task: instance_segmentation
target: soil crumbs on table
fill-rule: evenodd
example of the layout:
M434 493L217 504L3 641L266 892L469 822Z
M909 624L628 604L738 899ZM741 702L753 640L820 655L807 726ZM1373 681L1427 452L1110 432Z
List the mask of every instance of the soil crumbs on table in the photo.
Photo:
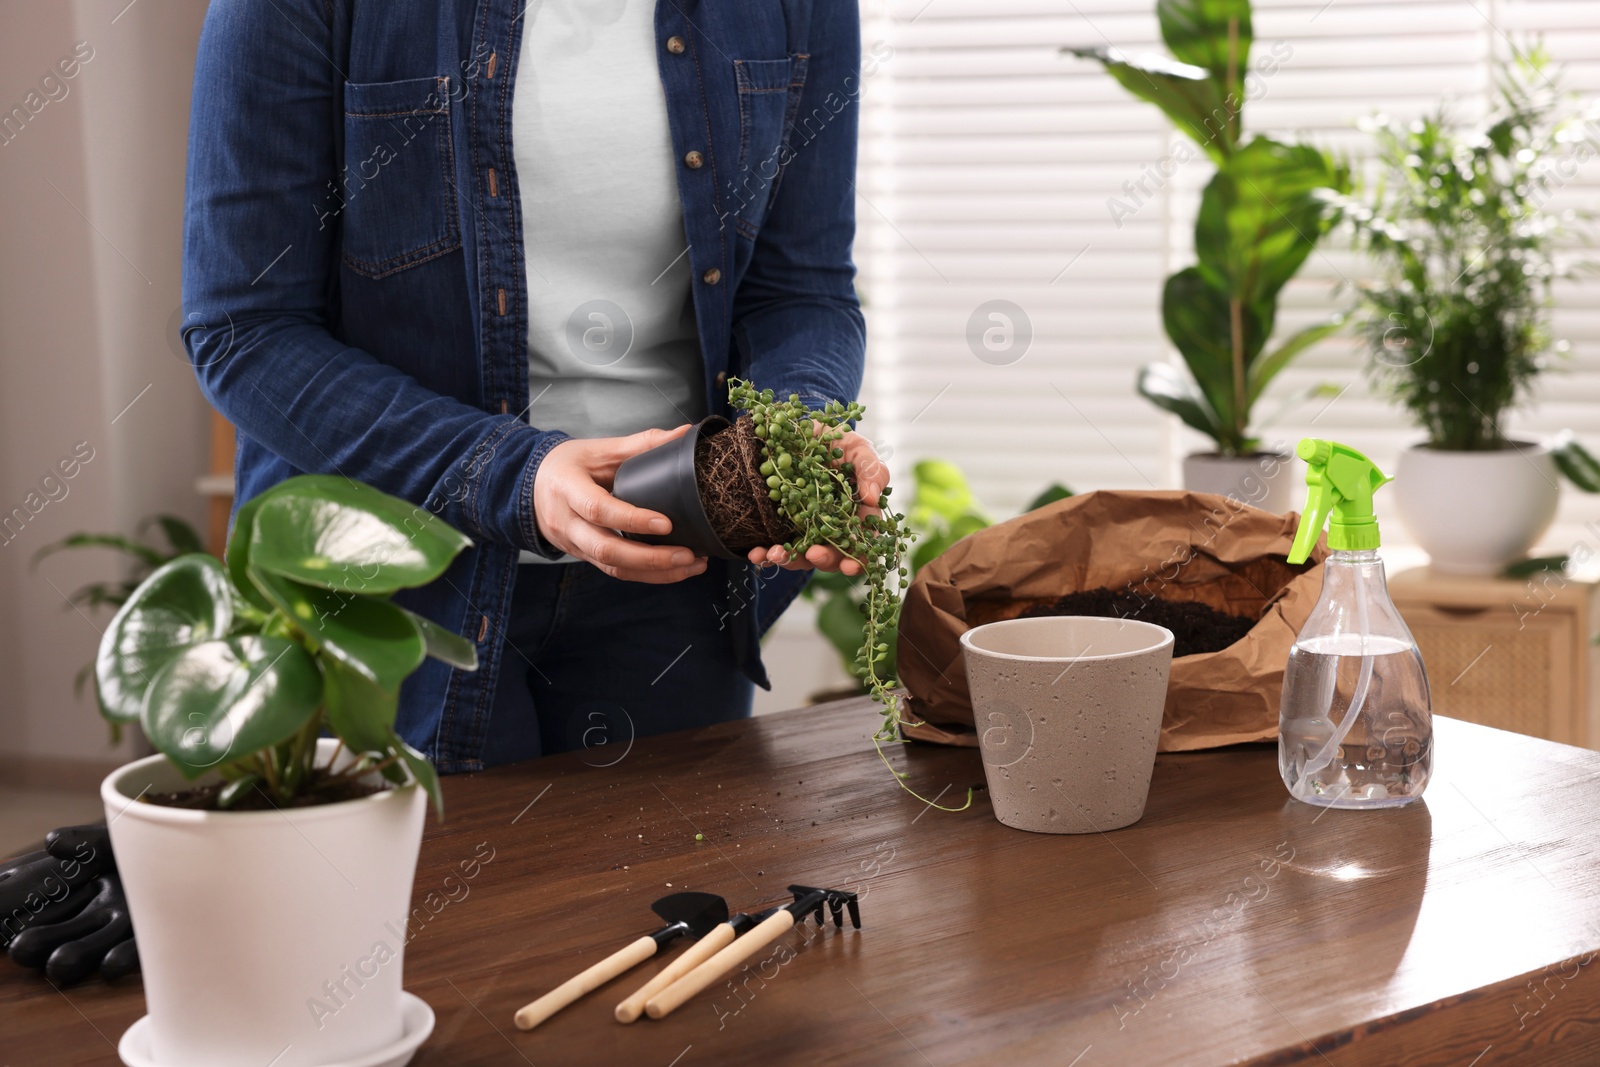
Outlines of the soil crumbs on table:
M265 791L259 788L249 790L229 809L218 809L217 796L226 783L215 782L176 792L147 793L140 799L144 802L162 806L213 811L262 811L317 806L357 799L382 791L384 787L349 779L337 778L321 774L319 769L313 773L308 787L284 804L275 803Z
M1147 599L1108 588L1098 588L1065 595L1051 603L1036 605L1024 611L1020 617L1075 615L1134 619L1163 626L1174 633L1174 657L1219 651L1241 639L1255 625L1256 619L1224 613L1198 602L1178 602L1155 598Z

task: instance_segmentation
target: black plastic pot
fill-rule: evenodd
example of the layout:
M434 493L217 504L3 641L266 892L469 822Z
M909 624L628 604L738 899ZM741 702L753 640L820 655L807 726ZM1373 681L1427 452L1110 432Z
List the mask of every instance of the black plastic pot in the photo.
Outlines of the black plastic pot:
M702 437L710 437L729 428L730 422L719 416L709 416L681 437L624 461L616 470L612 495L632 505L661 513L672 521L673 531L667 535L627 534L630 539L653 544L667 544L689 548L697 554L727 559L740 558L724 546L709 522L699 495L695 466L696 445Z

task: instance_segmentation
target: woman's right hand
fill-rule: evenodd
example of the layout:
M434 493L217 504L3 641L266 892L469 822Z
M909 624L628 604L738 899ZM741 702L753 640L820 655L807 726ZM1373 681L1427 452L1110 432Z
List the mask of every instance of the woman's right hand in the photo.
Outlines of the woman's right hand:
M649 545L625 539L616 532L661 535L671 532L671 522L661 513L638 508L614 497L610 492L617 467L625 460L683 435L690 427L686 425L673 430L651 429L625 437L567 440L552 448L539 465L533 487L535 519L541 534L556 547L616 578L655 584L673 583L704 572L707 560L682 547Z

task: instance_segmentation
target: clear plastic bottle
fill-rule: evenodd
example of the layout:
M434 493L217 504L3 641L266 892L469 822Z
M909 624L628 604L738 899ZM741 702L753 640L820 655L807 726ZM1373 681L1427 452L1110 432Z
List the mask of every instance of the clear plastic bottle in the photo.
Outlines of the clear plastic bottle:
M1324 562L1324 583L1319 600L1293 646L1286 669L1280 712L1279 750L1280 774L1291 795L1307 803L1342 808L1392 807L1420 798L1430 776L1433 749L1430 693L1425 670L1414 639L1388 595L1383 564L1375 550L1333 551Z

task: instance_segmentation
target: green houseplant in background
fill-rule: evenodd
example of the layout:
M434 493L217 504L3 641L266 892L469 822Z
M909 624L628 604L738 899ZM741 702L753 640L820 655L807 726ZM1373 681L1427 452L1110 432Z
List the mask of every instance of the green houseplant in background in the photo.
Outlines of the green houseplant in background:
M1242 134L1242 107L1276 67L1277 57L1264 57L1251 69L1252 11L1249 0L1159 0L1156 7L1161 34L1172 56L1129 56L1113 47L1067 48L1069 54L1096 60L1129 92L1158 106L1217 168L1203 191L1194 236L1196 263L1167 278L1160 303L1165 331L1187 365L1187 376L1166 362L1148 365L1138 374L1138 392L1215 442L1216 454L1190 456L1185 463L1185 483L1191 489L1235 494L1269 510L1283 511L1295 506L1289 457L1263 457L1252 423L1252 409L1276 376L1299 354L1340 328L1343 319L1331 317L1274 340L1279 295L1335 220L1328 193L1349 191L1348 170L1313 146ZM1265 491L1239 491L1250 474L1265 482Z
M438 775L394 730L399 685L430 656L465 670L476 669L475 645L391 602L391 593L437 580L469 540L425 510L342 477L304 476L290 479L242 505L223 562L199 552L182 555L156 569L127 597L102 638L94 672L102 715L116 723L138 722L160 754L124 766L101 785L113 847L136 931L149 1013L123 1039L155 1061L185 1067L273 1059L292 1042L309 1062L343 1062L416 1047L432 1027L432 1011L400 987L405 923L428 796L442 810ZM358 996L329 999L324 988L355 968L364 977ZM220 945L237 965L210 966Z
M132 538L118 534L79 532L46 546L35 553L30 565L36 568L43 559L66 550L97 548L110 549L128 558L128 566L123 579L86 584L67 596L66 610L118 609L154 569L181 555L204 552L200 536L193 526L177 516L161 514L143 519ZM94 665L91 661L79 670L74 679L74 693L81 693L83 686L93 674ZM165 548L155 546L144 540L146 533L156 525L160 528L166 542ZM120 737L120 724L112 723L112 744Z
M1412 123L1379 117L1371 123L1378 151L1374 179L1343 205L1360 247L1370 254L1380 274L1358 289L1362 330L1369 352L1369 371L1376 385L1399 402L1426 438L1403 453L1397 469L1396 501L1403 521L1442 571L1493 574L1536 542L1554 518L1559 496L1558 469L1588 491L1600 490L1600 467L1569 433L1554 442L1512 439L1505 421L1566 344L1552 342L1549 326L1551 284L1564 273L1556 254L1565 232L1560 216L1542 209L1562 182L1551 158L1593 150L1560 137L1570 123L1541 53L1534 51L1499 69L1496 108L1481 125L1454 124L1443 107ZM1497 504L1468 523L1459 522L1458 503L1468 494Z

